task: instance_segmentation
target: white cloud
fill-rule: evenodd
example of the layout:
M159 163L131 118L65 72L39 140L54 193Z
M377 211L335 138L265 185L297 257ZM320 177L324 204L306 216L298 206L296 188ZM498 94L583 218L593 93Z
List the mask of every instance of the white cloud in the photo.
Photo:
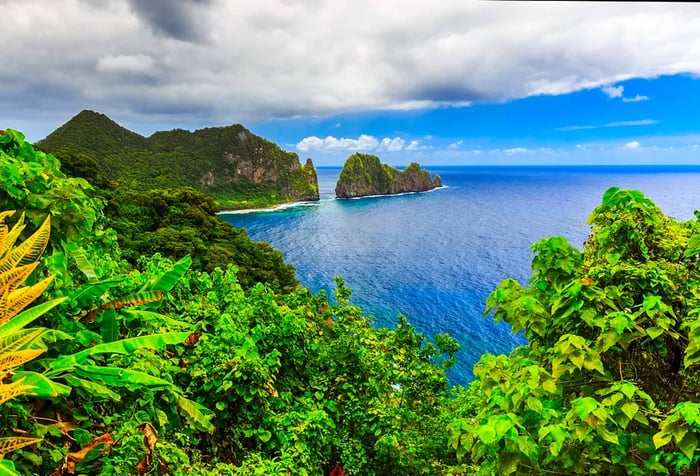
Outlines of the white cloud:
M425 146L420 146L418 141L416 140L412 140L405 150L408 151L423 150L429 148Z
M141 54L134 55L126 55L108 56L102 57L97 60L97 71L105 73L126 74L150 74L155 72L153 58L147 55Z
M448 149L458 149L463 144L463 140L459 140L457 141L452 143L448 145Z
M637 94L637 95L631 98L625 97L621 98L623 102L637 102L648 101L650 98L648 96L642 95Z
M395 151L399 151L403 149L405 142L404 140L398 137L392 139L388 138L383 138L377 150Z
M641 120L619 121L605 124L601 127L619 127L638 126L642 126L658 124L659 122L658 120L646 119Z
M601 89L610 99L619 98L623 97L624 86L619 86L615 87L611 85L604 85Z
M635 140L633 141L628 142L624 145L624 149L631 150L641 150L642 146L641 145L638 141Z
M403 150L411 151L420 149L418 141L413 140L405 147L406 141L399 137L390 138L386 137L380 140L374 136L368 135L361 135L357 138L339 138L332 136L328 136L324 138L320 138L316 136L310 136L303 139L296 144L297 151L307 152L312 150L328 152L334 152L341 151L345 152L364 151L375 151L395 152Z
M624 97L624 86L620 86L604 85L601 89L610 99L614 99L619 98L624 102L628 103L631 102L637 102L646 101L650 99L648 96L638 94L632 98Z
M337 138L333 136L328 136L323 139L315 136L311 136L303 139L296 144L296 148L302 152L306 152L312 150L335 151L362 151L373 150L379 145L379 141L375 137L368 135L360 135L357 139L345 138Z
M162 0L146 7L133 0L2 0L4 21L0 41L13 47L3 49L3 66L0 70L0 102L8 116L21 120L36 117L36 110L60 123L87 105L131 125L155 120L208 125L296 117L320 117L371 110L405 110L469 104L478 101L503 101L538 94L563 94L583 89L602 88L615 98L625 100L620 82L633 77L649 78L678 73L700 74L700 42L696 41L700 10L693 4L537 2L442 2L440 9L427 0L382 0L366 10L351 2L255 0L167 2ZM159 13L173 2L175 12L167 18ZM642 101L637 95L626 102Z
M590 125L586 126L572 125L574 126L568 126L562 127L555 129L558 131L568 131L579 130L594 129L600 127L598 126L594 126Z
M595 129L603 127L605 128L620 127L641 126L654 125L659 123L660 121L652 119L643 119L641 120L617 121L608 123L601 125L572 126L561 127L556 129L558 131L571 131L578 130Z

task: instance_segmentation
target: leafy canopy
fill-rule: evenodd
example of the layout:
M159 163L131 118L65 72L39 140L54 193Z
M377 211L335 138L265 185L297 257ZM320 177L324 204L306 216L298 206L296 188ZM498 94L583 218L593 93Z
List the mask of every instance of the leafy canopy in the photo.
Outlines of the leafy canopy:
M604 194L602 202L588 218L593 230L582 251L575 249L562 236L545 239L534 244L533 274L526 288L511 278L503 281L486 302L495 319L505 321L527 338L528 344L514 350L510 356L485 355L474 367L475 384L483 398L474 417L454 421L450 443L460 457L471 456L482 474L528 474L553 472L571 474L678 474L700 468L700 389L698 378L700 351L699 291L700 225L697 220L678 222L666 216L641 192L611 188Z

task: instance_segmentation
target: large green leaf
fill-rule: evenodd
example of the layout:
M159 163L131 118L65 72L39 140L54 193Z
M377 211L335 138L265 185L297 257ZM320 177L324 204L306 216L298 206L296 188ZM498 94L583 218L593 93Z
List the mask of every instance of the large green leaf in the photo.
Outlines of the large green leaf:
M190 256L185 256L176 263L168 270L155 280L146 284L141 291L161 291L166 292L170 291L189 268L192 263L192 260Z
M96 398L100 398L111 399L117 401L121 401L121 396L107 387L96 382L79 378L76 375L68 374L63 378L74 387L81 387L88 391Z
M97 275L93 266L88 259L84 249L71 242L70 243L64 242L62 244L63 248L74 260L78 268L87 278L90 283L97 282Z
M572 406L577 415L583 420L594 410L598 407L598 402L594 398L590 397L584 397L576 399L572 402Z
M62 297L32 307L23 311L15 316L7 322L0 326L0 335L2 335L22 329L29 324L53 308L66 300L66 298Z
M82 286L72 295L70 297L70 302L72 306L81 308L90 304L96 298L103 296L107 291L120 283L124 279L121 277L107 279L99 282L88 283Z
M140 319L142 322L155 323L167 326L170 329L181 329L192 328L193 324L186 322L176 320L166 315L155 312L135 309L125 309L119 313L122 314L126 317Z
M27 394L40 398L47 399L54 398L60 395L65 396L69 396L71 392L71 387L61 384L50 379L44 375L35 372L23 371L16 371L13 376L13 381L18 381L24 378L23 384L33 387L27 390Z
M210 432L214 430L214 426L209 421L213 414L209 409L178 394L176 394L178 405L185 413L205 431Z
M108 307L101 315L101 322L100 326L102 341L105 343L109 343L117 341L120 336L120 319L117 318L117 314L113 307Z
M700 234L696 234L689 237L687 248L684 254L685 258L693 256L700 254Z
M0 463L0 476L21 476L21 474L16 470L12 461L7 459L3 459Z
M100 380L108 385L123 386L128 386L135 389L140 388L163 389L174 387L174 385L170 382L143 372L120 368L85 365L75 365L75 373L84 378Z
M175 332L173 333L155 334L119 340L115 342L99 344L92 347L71 355L59 357L51 363L51 368L55 371L59 371L67 369L80 364L85 364L90 356L101 354L130 354L138 350L143 349L155 350L171 344L182 344L189 336L190 332Z

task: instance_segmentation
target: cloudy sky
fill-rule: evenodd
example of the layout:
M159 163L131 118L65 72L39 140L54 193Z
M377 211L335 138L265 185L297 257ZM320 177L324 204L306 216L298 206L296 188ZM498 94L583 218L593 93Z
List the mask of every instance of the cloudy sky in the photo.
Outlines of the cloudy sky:
M424 164L581 163L700 163L700 6L687 3L514 2L447 0L0 0L3 23L0 34L0 128L18 128L32 141L39 140L83 109L103 112L121 124L146 136L157 130L180 128L193 129L238 123L320 165L339 164L354 151L373 153L396 166L416 160Z

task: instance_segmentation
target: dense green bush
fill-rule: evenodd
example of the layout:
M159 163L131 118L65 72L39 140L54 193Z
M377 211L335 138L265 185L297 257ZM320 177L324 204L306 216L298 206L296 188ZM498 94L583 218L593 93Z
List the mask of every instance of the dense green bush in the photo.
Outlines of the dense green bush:
M695 474L700 468L700 454L697 450L700 433L700 389L697 372L700 355L699 292L700 223L696 220L680 223L666 216L640 192L613 188L606 192L602 202L589 217L594 230L581 253L558 236L534 244L533 274L528 287L507 279L490 296L487 302L496 319L504 320L527 337L528 345L515 349L510 356L485 355L473 369L482 398L475 416L454 421L450 442L461 458L469 454L480 467L480 474Z

